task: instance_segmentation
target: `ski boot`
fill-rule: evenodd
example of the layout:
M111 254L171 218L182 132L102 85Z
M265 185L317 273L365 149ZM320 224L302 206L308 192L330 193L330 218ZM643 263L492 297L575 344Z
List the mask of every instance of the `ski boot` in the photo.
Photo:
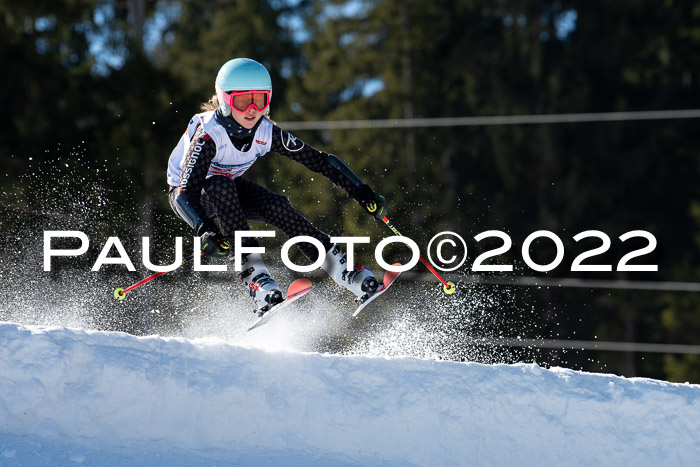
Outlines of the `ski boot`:
M347 271L347 260L346 255L338 245L333 245L328 252L324 261L322 267L336 283L346 288L355 295L361 304L376 292L380 284L369 269L355 264L353 271Z
M278 284L271 278L268 270L265 265L261 255L258 253L253 253L242 256L242 266L238 276L248 289L255 302L256 308L254 311L260 318L274 306L285 300Z

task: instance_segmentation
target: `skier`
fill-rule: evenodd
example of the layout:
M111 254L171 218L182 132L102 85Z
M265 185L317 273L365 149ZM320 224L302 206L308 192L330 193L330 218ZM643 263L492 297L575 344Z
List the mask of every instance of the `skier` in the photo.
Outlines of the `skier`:
M272 89L271 77L263 65L252 59L237 58L224 63L215 80L215 94L190 121L184 134L170 156L167 174L170 204L175 213L192 227L201 238L202 252L208 256L233 258L230 240L237 230L249 230L248 221L262 221L278 228L288 237L309 236L319 240L326 252L322 267L334 281L351 291L362 302L377 291L379 284L370 270L356 265L352 271L346 271L346 255L338 245L332 245L329 235L316 228L291 205L287 197L272 192L242 175L258 158L271 151L281 154L328 178L362 206L374 210L373 215L377 220L386 213L386 199L361 181L334 155L317 150L275 125L269 118ZM255 302L256 311L260 317L284 299L279 285L272 279L260 253L243 255L239 277L248 288ZM320 253L311 243L297 243L304 255L315 263ZM255 238L243 237L242 245L248 247L259 246ZM343 167L345 174L336 167Z

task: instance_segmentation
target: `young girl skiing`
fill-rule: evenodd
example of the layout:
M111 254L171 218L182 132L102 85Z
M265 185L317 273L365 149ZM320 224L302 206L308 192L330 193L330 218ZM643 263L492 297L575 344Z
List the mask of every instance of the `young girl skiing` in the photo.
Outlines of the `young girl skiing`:
M359 266L347 272L345 255L339 246L331 244L329 235L316 228L291 205L288 198L272 192L242 175L258 158L271 151L281 154L328 178L362 206L374 209L373 216L379 220L386 212L386 200L360 181L336 156L315 149L278 127L267 118L272 94L271 78L266 68L255 60L237 57L223 65L215 80L216 95L190 121L186 131L170 156L167 174L170 204L175 213L192 227L201 238L202 252L212 257L229 256L233 260L230 240L237 230L249 230L248 221L261 221L279 228L288 237L309 236L321 241L326 252L322 267L337 283L345 287L363 301L376 292L379 284L370 270ZM260 317L284 299L279 286L271 277L260 253L244 255L239 277L248 288ZM310 243L298 243L299 249L314 263L320 252ZM242 244L247 247L259 246L255 238L243 237ZM343 173L336 167L344 167Z

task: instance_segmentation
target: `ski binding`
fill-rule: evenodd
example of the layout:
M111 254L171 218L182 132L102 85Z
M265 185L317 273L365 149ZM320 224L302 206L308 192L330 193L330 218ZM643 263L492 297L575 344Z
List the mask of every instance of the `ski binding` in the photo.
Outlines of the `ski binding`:
M289 305L303 296L311 290L312 284L310 280L305 278L301 278L296 280L288 287L287 298L283 301L274 306L269 310L247 330L250 331L265 324L273 317Z
M356 317L368 304L381 295L392 285L400 274L400 272L389 271L385 271L383 279L383 282L375 293L369 297L363 302L359 306L353 314L353 317ZM391 266L401 266L401 263L395 263Z

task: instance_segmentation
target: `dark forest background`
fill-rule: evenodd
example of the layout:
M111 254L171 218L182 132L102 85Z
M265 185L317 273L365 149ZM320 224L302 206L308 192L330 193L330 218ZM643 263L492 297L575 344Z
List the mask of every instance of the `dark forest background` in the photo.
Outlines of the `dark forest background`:
M251 57L265 64L273 78L272 119L284 127L286 122L619 112L700 108L700 1L435 1L189 0L185 1L91 0L14 2L0 0L0 101L3 118L0 133L3 252L24 257L41 255L41 245L32 242L48 226L87 231L100 243L109 236L152 235L170 248L175 235L192 235L168 211L165 176L168 157L193 113L213 94L218 67L233 57ZM471 244L460 293L468 294L469 266L478 253L499 244L477 245L473 236L496 228L510 234L514 247L497 260L516 265L512 275L657 282L698 282L700 272L700 135L697 118L636 121L293 131L310 145L339 155L369 184L388 198L390 219L407 235L423 245L442 229L458 232ZM700 341L700 298L697 293L589 288L544 287L531 289L527 306L535 314L537 333L526 337L697 345ZM294 205L331 234L371 235L375 242L388 233L330 183L279 155L263 158L249 173L257 182L290 196ZM700 383L700 356L693 354L655 354L586 351L564 356L552 351L546 363ZM624 254L645 244L619 241L620 234L639 229L651 232L659 242L655 251L636 262L658 264L658 272L571 273L572 258L600 244L593 239L574 243L573 235L591 229L603 231L613 240L610 251L590 261L615 265ZM551 230L564 240L566 256L560 267L544 275L525 267L519 253L523 240L536 230ZM545 241L533 248L533 257L543 264L552 260ZM16 218L33 233L17 232ZM7 292L9 274L3 275L1 287Z

